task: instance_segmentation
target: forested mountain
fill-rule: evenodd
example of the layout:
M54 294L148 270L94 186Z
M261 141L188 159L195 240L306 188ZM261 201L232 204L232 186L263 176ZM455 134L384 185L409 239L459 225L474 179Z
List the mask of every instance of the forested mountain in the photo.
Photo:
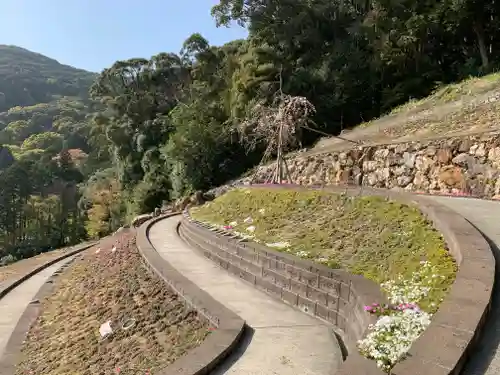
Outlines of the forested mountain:
M88 89L95 78L96 74L61 64L54 60L47 57L16 46L0 45L0 112L4 112L10 108L18 106L29 106L41 103L47 103L61 96L78 96L83 98L88 96Z
M88 97L89 88L98 75L60 64L54 60L18 47L0 45L0 145L0 246L4 262L82 240L85 236L85 212L77 208L81 195L77 185L83 181L92 161L92 151L90 145L90 131L88 115L95 109Z
M53 178L27 193L18 186L19 207L41 207L38 200L47 202L49 191L59 197L59 225L49 218L19 219L23 229L42 225L75 237L84 222L86 235L96 236L105 234L121 225L129 215L150 211L161 204L193 191L206 189L235 177L260 161L265 148L258 142L251 150L241 142L239 125L249 123L256 108L262 113L270 112L285 95L306 97L315 107L314 126L318 129L298 135L303 145L311 144L319 137L318 130L324 134L336 134L341 130L382 115L409 99L425 96L440 85L493 71L500 64L500 11L494 1L450 0L441 1L391 0L222 0L211 10L215 21L220 27L236 21L249 29L249 38L213 47L199 34L190 35L180 52L167 51L148 58L137 58L118 62L100 73L90 88L90 101L85 96L87 73L62 68L51 74L58 83L65 82L62 76L75 78L70 86L61 85L58 93L63 96L78 95L78 99L63 97L50 101L58 92L49 90L38 103L22 102L33 106L12 109L0 116L5 125L0 134L1 140L11 152L0 152L0 162L9 165L15 156L28 176L44 175L35 168L40 162L24 168L34 154L51 162ZM81 193L79 206L65 204L61 186L75 187L73 199ZM27 243L36 235L17 235L0 220L5 234L19 238L12 243ZM14 182L22 179L15 168L10 172ZM37 114L51 111L58 115L45 117ZM52 109L37 111L45 104ZM72 155L84 160L78 164ZM48 209L33 208L38 213ZM58 244L67 241L60 236Z

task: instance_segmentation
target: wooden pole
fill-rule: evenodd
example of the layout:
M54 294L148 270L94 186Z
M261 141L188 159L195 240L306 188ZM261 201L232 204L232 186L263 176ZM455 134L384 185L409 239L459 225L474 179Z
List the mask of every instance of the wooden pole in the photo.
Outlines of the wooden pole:
M283 125L280 123L278 130L278 140L277 161L277 172L276 170L277 183L280 184L282 183L282 161L283 163L282 157L283 159L282 150L283 147L282 142L282 135Z
M283 161L285 170L285 176L287 179L289 183L293 183L291 174L288 167L286 159L286 157L283 157Z

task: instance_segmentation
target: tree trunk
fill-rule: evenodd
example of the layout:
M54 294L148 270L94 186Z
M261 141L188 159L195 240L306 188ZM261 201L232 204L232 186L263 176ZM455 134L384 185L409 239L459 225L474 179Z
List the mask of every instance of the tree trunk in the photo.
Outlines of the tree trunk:
M489 61L487 49L485 41L484 32L484 31L481 24L475 22L473 28L476 35L480 54L481 58L482 64L483 69L487 69L489 66Z

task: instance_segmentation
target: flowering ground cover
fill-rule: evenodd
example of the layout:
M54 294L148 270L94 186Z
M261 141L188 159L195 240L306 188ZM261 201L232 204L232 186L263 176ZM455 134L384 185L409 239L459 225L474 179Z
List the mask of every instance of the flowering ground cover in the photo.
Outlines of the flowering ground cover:
M367 357L375 360L380 368L389 372L395 364L403 359L413 343L430 324L432 315L429 311L434 311L441 300L431 302L426 311L420 308L419 303L431 293L433 288L446 276L438 274L438 266L426 261L421 261L421 267L410 276L406 278L402 275L382 283L381 287L387 294L391 304L382 305L375 303L365 306L365 310L379 317L375 325L371 326L367 336L358 342L358 347L361 353Z
M131 230L119 234L86 251L83 259L76 261L58 277L53 293L42 301L42 312L30 330L22 349L22 357L15 374L76 375L131 373L156 374L160 368L171 363L191 349L199 345L213 328L199 320L196 312L186 309L180 297L168 288L161 279L146 269L135 245L135 233ZM104 336L110 327L113 333Z
M377 324L370 328L368 336L359 342L359 350L366 356L375 360L380 367L387 371L398 361L402 360L413 342L429 324L432 315L437 309L454 281L457 268L453 258L449 255L441 235L421 213L418 208L378 197L361 196L355 197L321 191L304 191L282 190L259 187L250 189L235 189L202 206L191 209L191 214L195 219L221 227L276 249L335 268L345 269L353 273L362 275L380 284L391 302L389 306L380 306L376 300L366 310L379 316Z

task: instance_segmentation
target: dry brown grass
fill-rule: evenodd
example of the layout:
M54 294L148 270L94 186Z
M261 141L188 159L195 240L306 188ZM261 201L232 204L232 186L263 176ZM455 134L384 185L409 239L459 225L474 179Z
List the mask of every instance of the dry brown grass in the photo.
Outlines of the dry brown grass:
M24 274L28 273L44 264L45 263L58 257L64 254L67 249L68 248L64 248L43 253L36 256L18 261L9 265L3 266L0 267L0 283L16 278Z
M500 112L500 103L497 99L489 101L487 100L464 106L443 116L439 114L439 107L428 115L414 120L402 121L401 126L389 128L383 131L384 136L391 140L403 140L413 138L418 138L437 135L441 136L452 135L455 133L468 132L479 132L493 130L499 130Z
M479 78L471 78L458 83L445 86L424 99L411 101L395 109L389 114L378 119L358 125L342 137L361 143L384 143L404 141L412 139L430 138L438 136L450 136L457 133L479 133L493 131L500 131L500 73L495 73ZM313 153L333 151L343 148L350 148L355 144L335 138L324 138L309 152Z
M55 375L75 375L114 374L119 367L122 373L129 369L135 369L135 373L145 374L148 369L153 374L202 342L211 329L208 324L200 320L196 312L186 310L180 297L170 290L162 280L145 268L135 245L135 232L129 231L102 242L97 253L97 246L85 252L83 258L78 260L59 276L54 293L42 302L42 313L31 328L23 348L23 358L19 364L16 374L21 375L30 371L34 374ZM115 333L102 341L99 332L100 325L110 319ZM135 319L135 325L127 330L121 329L121 324L129 319ZM111 250L116 245L116 252Z

